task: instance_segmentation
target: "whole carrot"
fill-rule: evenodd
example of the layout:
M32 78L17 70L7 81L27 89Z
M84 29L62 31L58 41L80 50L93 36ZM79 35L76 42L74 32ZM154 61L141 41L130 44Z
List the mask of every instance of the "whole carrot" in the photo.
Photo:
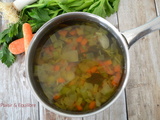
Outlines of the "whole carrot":
M27 52L30 42L31 41L33 36L32 33L32 29L29 23L24 23L23 26L22 31L23 29L24 43L25 52Z

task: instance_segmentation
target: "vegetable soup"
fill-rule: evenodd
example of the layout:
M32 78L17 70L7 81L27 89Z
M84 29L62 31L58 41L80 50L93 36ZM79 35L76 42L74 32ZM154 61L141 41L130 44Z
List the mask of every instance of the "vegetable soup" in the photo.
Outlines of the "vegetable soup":
M93 110L100 107L102 105L113 96L117 89L121 81L122 73L123 75L124 62L122 52L115 38L105 29L101 25L101 27L95 23L91 22L81 21L75 22L64 22L54 27L56 28L43 38L43 41L39 43L34 60L34 77L39 83L50 104L64 110L71 111L86 111Z

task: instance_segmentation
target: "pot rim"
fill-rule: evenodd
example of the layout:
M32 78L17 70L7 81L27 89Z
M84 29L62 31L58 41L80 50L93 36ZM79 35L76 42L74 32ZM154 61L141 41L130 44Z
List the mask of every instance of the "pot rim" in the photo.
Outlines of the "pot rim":
M128 80L130 68L130 62L129 55L128 46L124 38L118 30L110 23L105 19L101 17L90 13L82 12L69 12L71 13L66 13L58 16L54 18L53 18L47 22L37 31L32 40L28 49L26 56L25 62L26 72L26 76L31 90L33 94L38 101L43 104L44 107L53 112L60 115L68 117L84 117L96 114L104 110L113 104L119 97L125 88ZM100 24L103 24L107 26L109 31L115 33L112 35L115 35L116 39L121 40L119 41L123 44L120 46L123 50L123 52L125 56L124 59L125 57L124 63L125 61L125 70L123 77L123 81L122 85L117 93L114 97L109 103L97 110L92 112L88 112L80 114L75 114L65 113L52 108L43 101L38 95L35 90L33 85L31 81L30 70L30 64L29 66L30 61L30 57L32 53L32 50L38 37L42 35L43 30L53 22L62 18L62 17L66 17L71 15L72 16L77 16L79 15L91 18L92 19L94 19L100 22Z

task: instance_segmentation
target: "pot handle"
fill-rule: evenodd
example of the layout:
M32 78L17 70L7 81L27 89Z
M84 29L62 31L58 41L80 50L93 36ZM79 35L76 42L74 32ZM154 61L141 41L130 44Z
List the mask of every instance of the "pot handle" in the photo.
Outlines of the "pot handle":
M122 32L122 34L126 40L128 44L128 45L130 49L131 44L132 45L138 40L144 36L156 30L159 30L160 28L160 16L157 17L149 22L143 25L133 29L126 31Z

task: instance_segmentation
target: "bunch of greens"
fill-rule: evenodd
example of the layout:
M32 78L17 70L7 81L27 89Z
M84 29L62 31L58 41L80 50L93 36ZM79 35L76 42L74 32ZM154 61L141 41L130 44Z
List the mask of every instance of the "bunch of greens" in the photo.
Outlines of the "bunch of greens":
M22 24L26 22L30 24L32 27L33 32L35 32L46 22L52 18L53 18L61 14L69 12L81 11L82 12L87 12L98 15L102 17L104 17L109 16L117 11L120 0L79 0L81 1L73 0L39 0L39 1L33 4L26 6L20 13L20 19L18 23L8 25L8 29L7 29L0 33L0 43L1 47L0 52L0 60L9 67L15 60L15 56L11 54L8 48L9 43L16 39L21 38L23 37L22 32Z

